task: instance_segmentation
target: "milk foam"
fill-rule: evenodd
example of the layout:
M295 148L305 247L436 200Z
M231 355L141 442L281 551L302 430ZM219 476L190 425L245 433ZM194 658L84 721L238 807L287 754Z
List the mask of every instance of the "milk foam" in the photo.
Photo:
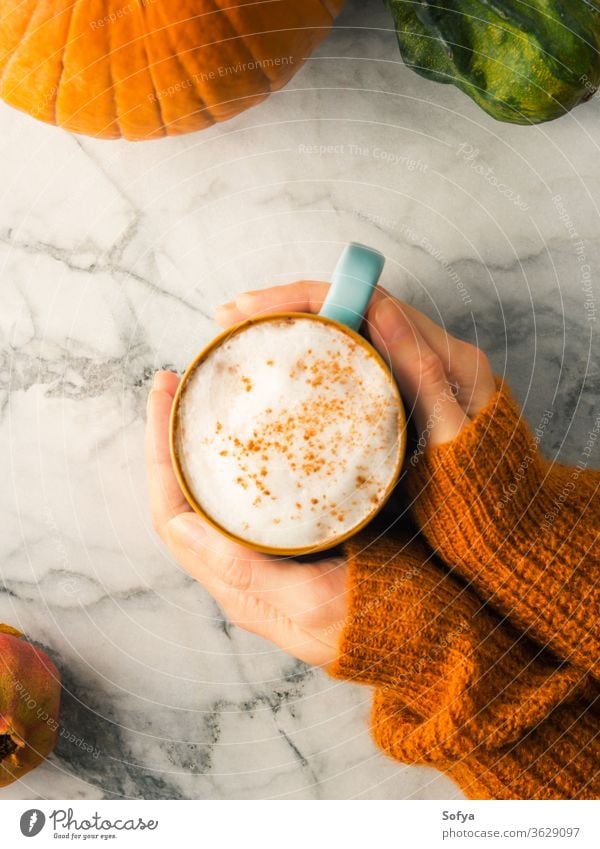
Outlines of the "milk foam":
M203 510L225 530L255 545L286 549L325 544L351 530L380 505L395 471L400 449L399 404L391 378L366 348L341 329L318 321L300 317L269 320L250 326L215 347L190 375L180 401L175 445L188 486Z

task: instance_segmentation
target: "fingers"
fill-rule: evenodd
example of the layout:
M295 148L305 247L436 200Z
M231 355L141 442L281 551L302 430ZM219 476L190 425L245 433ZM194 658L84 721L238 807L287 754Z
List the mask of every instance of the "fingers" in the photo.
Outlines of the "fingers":
M485 354L474 346L456 338L425 315L410 305L397 301L404 314L419 332L427 344L440 359L447 377L457 388L457 400L469 416L473 416L485 406L494 393L496 388L491 367ZM371 303L367 316L368 321L372 323L379 301Z
M289 312L307 312L315 314L319 313L331 284L317 281L298 281L290 284L242 293L235 300L217 307L215 319L221 326L228 327L253 315L265 314L282 311ZM371 307L375 305L383 298L390 295L383 288L377 287L374 292L371 301Z
M254 315L284 311L289 312L302 312L319 313L330 284L313 281L299 281L288 285L276 286L265 289L242 293L235 300L217 308L215 319L224 328Z
M455 338L418 310L393 298L379 286L374 293L366 318L372 338L385 355L388 347L390 356L396 360L393 365L401 390L413 406L417 426L428 426L432 442L454 438L465 423L465 415L473 416L488 403L496 389L491 368L486 356L474 346ZM330 284L313 281L299 281L291 284L241 294L235 300L218 308L216 319L224 328L255 315L286 311L319 313ZM427 424L432 415L443 414L436 427ZM408 350L412 350L413 365L418 364L418 374L410 364ZM398 338L391 344L394 336L404 334L402 346ZM448 386L449 381L455 387L453 398Z
M443 328L414 308L403 304L410 319L420 332L427 343L441 359L445 372L449 379L458 388L457 399L469 416L473 416L486 405L496 389L491 367L485 354L475 346L454 337Z
M217 586L224 585L241 592L250 591L256 582L258 572L255 567L264 567L268 561L268 556L250 550L230 540L207 523L196 513L189 511L175 516L165 525L163 537L176 558L187 571L209 589L215 581Z
M412 409L416 426L420 434L426 437L429 444L434 445L449 441L455 438L469 420L454 395L440 357L427 341L417 326L412 322L402 304L391 298L383 298L372 311L370 332L373 342L386 361L390 363L402 394Z
M146 435L146 452L151 511L154 526L176 559L189 574L202 583L236 624L272 640L297 656L311 663L325 662L325 654L332 651L331 647L304 629L295 618L307 623L327 621L331 607L339 618L339 609L345 609L345 582L343 578L343 564L337 561L324 561L318 564L302 565L290 560L278 561L237 544L210 526L197 514L192 512L179 487L172 469L168 436L171 407L178 382L177 376L168 372L158 372L149 396Z
M489 401L495 391L495 385L491 368L486 356L474 346L453 337L433 321L410 305L397 301L407 317L428 345L440 359L447 376L458 389L457 400L470 417L474 415ZM216 321L223 327L228 327L253 315L285 311L319 312L327 293L329 284L315 281L299 281L291 284L243 293L234 300L217 308ZM382 288L378 286L373 295L366 318L368 326L373 323L375 312L383 299L392 297Z
M179 383L179 378L175 373L168 371L157 371L154 375L153 382L151 390L166 391L173 399Z
M173 516L190 509L180 488L172 468L169 444L169 422L172 403L178 383L177 375L169 372L157 372L148 400L145 445L146 463L151 516L154 527L160 533L161 529Z
M276 562L266 555L254 552L230 540L203 521L199 515L188 511L173 517L164 528L163 538L179 564L208 590L234 624L259 635L306 662L319 665L334 661L337 643L320 636L328 622L342 620L346 612L345 565L336 560L305 566L292 561Z
M177 560L190 575L200 582L223 604L232 590L240 596L250 595L260 599L275 609L285 610L287 616L294 618L303 617L312 612L325 618L325 612L321 608L319 588L326 584L328 589L322 593L324 602L335 605L338 595L340 604L344 603L345 585L344 580L334 581L333 576L340 567L339 561L303 565L291 560L278 561L268 556L251 550L231 540L210 526L198 515L192 512L176 515L165 527L164 539Z
M468 343L451 337L452 341L450 361L448 368L449 379L458 387L457 399L471 418L486 406L496 391L496 386L492 369L487 356L475 346Z
M226 329L248 318L248 315L240 311L237 306L236 300L234 300L217 306L215 310L214 319L217 324L224 329Z

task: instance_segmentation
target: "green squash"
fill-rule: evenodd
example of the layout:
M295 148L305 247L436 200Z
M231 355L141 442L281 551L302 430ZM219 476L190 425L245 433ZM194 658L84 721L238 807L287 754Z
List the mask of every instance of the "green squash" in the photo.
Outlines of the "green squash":
M522 124L539 123L557 118L592 96L600 84L600 0L386 0L395 18L398 41L404 62L419 74L439 82L454 84L470 96L487 112L498 120Z

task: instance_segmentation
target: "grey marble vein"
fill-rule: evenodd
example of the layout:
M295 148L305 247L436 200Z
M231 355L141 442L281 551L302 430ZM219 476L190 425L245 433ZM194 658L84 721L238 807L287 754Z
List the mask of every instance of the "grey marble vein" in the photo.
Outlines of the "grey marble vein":
M506 377L534 427L549 408L554 412L541 444L550 457L577 462L600 415L600 366L598 352L600 237L600 101L596 98L558 122L530 128L496 124L458 91L422 80L402 65L384 4L350 0L334 32L286 89L234 120L203 133L136 145L72 137L0 105L0 176L5 195L0 210L0 262L3 302L0 318L0 508L2 512L0 618L25 631L52 654L64 678L61 737L49 761L1 794L3 798L461 798L456 785L432 769L397 764L377 751L368 734L370 689L332 680L232 625L211 598L175 564L151 531L142 452L146 397L155 368L182 369L215 332L214 307L244 289L330 275L342 245L351 239L374 245L387 255L383 285L489 353L496 371ZM598 439L588 463L600 466Z

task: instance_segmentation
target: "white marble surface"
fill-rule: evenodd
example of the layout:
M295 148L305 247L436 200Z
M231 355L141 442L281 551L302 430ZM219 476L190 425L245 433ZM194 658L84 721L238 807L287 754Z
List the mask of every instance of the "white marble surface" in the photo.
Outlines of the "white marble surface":
M328 278L343 243L353 239L372 244L387 254L385 285L485 348L513 384L533 423L551 405L556 412L544 443L547 451L575 460L599 406L598 346L593 334L600 307L597 273L600 257L600 103L595 99L559 122L533 129L496 124L457 91L422 80L402 66L383 5L353 0L331 36L286 90L230 123L202 134L137 145L77 138L0 107L0 266L2 270L0 452L3 473L0 616L49 648L64 673L63 725L66 733L83 738L92 753L63 737L49 762L1 794L5 798L349 798L446 798L460 793L449 780L430 769L404 767L379 754L368 737L369 690L331 680L227 624L212 599L177 567L156 539L149 524L141 450L146 400L151 373L158 367L181 368L214 331L212 309L239 290L304 277ZM584 292L586 265L590 266L592 289ZM325 153L310 152L313 145L334 146Z

